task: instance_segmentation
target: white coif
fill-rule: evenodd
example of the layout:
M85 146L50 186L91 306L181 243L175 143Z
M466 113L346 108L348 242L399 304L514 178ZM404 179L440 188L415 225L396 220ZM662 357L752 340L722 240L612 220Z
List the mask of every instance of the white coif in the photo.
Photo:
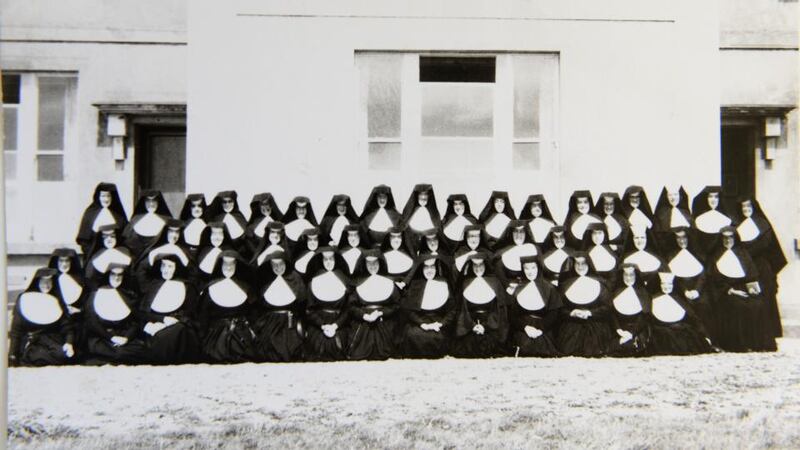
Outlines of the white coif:
M161 286L155 296L151 304L151 310L157 313L166 314L171 313L179 309L184 303L186 295L186 289L184 283L174 280L167 280Z
M130 309L116 289L110 288L100 288L95 295L93 305L94 310L101 319L113 322L117 322L123 320L128 317L131 313Z
M39 325L49 325L58 321L61 317L63 313L58 299L52 295L39 292L25 292L19 298L19 309L22 316L30 322Z
M315 297L322 301L330 302L339 300L345 295L346 289L345 285L342 282L334 273L329 271L312 279L311 284L311 290Z

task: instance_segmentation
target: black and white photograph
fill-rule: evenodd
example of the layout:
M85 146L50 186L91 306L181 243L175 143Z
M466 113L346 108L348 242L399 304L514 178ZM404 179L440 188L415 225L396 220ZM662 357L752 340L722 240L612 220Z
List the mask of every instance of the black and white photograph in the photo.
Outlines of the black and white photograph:
M0 0L1 145L0 284L7 313L0 321L4 419L0 442L13 449L499 448L594 449L800 449L800 62L797 0L374 0L235 0L215 2L180 0Z

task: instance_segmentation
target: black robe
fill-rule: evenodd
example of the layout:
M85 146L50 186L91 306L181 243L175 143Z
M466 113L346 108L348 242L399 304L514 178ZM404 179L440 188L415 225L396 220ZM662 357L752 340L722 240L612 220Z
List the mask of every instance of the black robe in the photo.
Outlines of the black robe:
M479 278L468 278L464 281L460 297L461 299L456 319L455 338L451 346L451 354L458 357L469 358L483 358L501 356L507 353L506 344L508 333L508 309L509 301L505 290L498 279L493 276L484 276L483 278L494 293L494 297L485 304L477 304L465 298L465 291ZM475 333L473 329L476 324L482 324L485 330L483 335Z
M716 329L716 321L713 302L713 297L710 293L711 287L707 283L707 271L701 259L688 248L684 251L678 248L670 252L666 260L671 272L675 275L674 288L686 302L692 313L702 324L712 341L716 341L717 336ZM697 291L699 295L696 299L689 299L686 295L686 291Z
M95 190L92 203L85 210L80 221L79 230L76 238L76 242L81 248L83 254L88 255L92 241L97 229L94 225L99 215L103 209L99 201L99 195L100 191L106 191L111 192L112 202L107 211L104 215L108 214L113 220L117 229L122 230L127 226L128 220L121 202L119 196L116 186L110 183L99 183ZM98 224L111 224L104 221Z
M182 280L170 280L169 284L162 278L149 283L145 288L144 295L140 305L142 329L149 323L163 323L166 317L173 317L177 322L164 328L152 335L143 331L148 348L150 362L157 364L169 364L192 363L197 362L200 358L199 327L197 321L197 294L195 288L190 284Z
M560 311L563 305L561 296L557 289L540 277L532 281L526 280L515 289L512 303L509 313L510 331L509 343L515 356L530 356L551 357L560 355L556 343L555 332L557 328ZM543 331L541 335L532 339L525 331L525 326L531 326Z
M87 340L87 362L94 364L110 363L115 364L136 364L148 361L148 355L147 346L140 333L140 318L135 293L122 288L113 288L109 286L104 286L92 292L89 296L86 303L85 318ZM111 340L115 336L127 338L127 343L116 347Z
M321 272L310 278L308 285L308 301L306 307L306 330L305 351L306 359L314 361L322 361L341 360L346 358L348 342L349 309L347 304L350 291L349 283L346 276L340 270L336 269L331 272L341 283L342 290L341 295L334 299L322 299L317 295L322 293L317 291L314 280L321 276L328 276L326 272ZM329 338L323 332L320 326L335 323L338 327L334 336Z
M250 320L252 316L255 298L251 289L245 282L236 278L218 277L208 284L203 291L200 302L200 321L203 331L202 346L203 354L208 361L219 363L238 363L258 360L259 354L256 339L256 335Z
M449 351L449 342L457 311L455 298L450 280L438 276L431 280L439 283L431 284L428 304L423 304L426 287L430 281L423 278L417 278L409 281L404 290L401 305L404 315L404 321L401 332L400 343L401 354L406 357L419 358L436 358L444 356ZM442 324L439 331L421 329L420 325L438 322Z
M18 296L14 307L10 330L9 366L39 366L71 364L75 362L77 354L71 358L66 356L62 347L67 343L74 344L74 327L58 293L43 294L36 290L29 289ZM47 295L44 308L28 308L27 297L32 294L37 295Z
M273 274L271 278L260 290L255 304L253 317L252 321L260 360L278 362L283 362L301 359L303 346L305 305L307 294L307 290L299 274L287 267L287 272L279 278Z
M609 350L618 334L612 329L613 323L612 312L608 300L608 289L597 277L587 276L568 279L559 285L559 289L562 293L564 300L564 306L561 311L560 324L557 339L559 351L566 355L591 357L604 356ZM580 299L570 289L581 278L590 278L597 282L597 292L593 299ZM586 319L570 316L574 310L588 310L593 315Z
M391 277L376 274L372 276L364 278L361 283L355 286L350 294L349 301L350 315L352 319L351 334L349 341L348 359L355 360L384 360L394 355L396 343L397 330L399 323L399 314L394 314L398 311L400 292ZM373 282L389 288L384 291L376 292L369 291L365 288ZM373 322L366 321L363 316L378 311L383 314Z
M649 353L655 355L686 355L711 352L711 347L706 330L698 316L692 312L692 308L680 294L674 291L669 295L660 293L653 296L650 318L650 342L648 348Z
M650 318L649 318L651 298L644 286L636 285L629 287L622 284L610 298L613 325L617 337L613 340L609 353L614 356L642 356L647 354L650 337ZM632 338L624 343L620 341L620 336L616 332L619 329L632 333Z

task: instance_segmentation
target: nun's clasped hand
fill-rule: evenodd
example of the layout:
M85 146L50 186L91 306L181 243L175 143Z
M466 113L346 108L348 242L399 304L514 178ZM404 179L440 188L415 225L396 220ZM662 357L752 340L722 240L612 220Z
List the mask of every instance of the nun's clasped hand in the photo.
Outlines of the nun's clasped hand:
M74 350L72 344L68 343L67 343L62 346L62 349L67 357L70 358L74 356Z
M620 337L619 341L620 345L624 344L629 341L633 340L633 336L631 332L621 329L617 329L616 331L617 333Z
M482 335L484 334L485 330L484 326L481 324L477 324L473 327L473 331L475 334Z
M543 334L542 330L532 326L526 326L524 329L529 338L534 339L538 338L539 337Z
M335 335L338 328L338 325L334 323L335 324L330 324L322 325L321 328L323 332L324 335L329 338L333 338Z
M583 309L574 309L570 314L571 317L574 317L585 320L592 316L592 315L591 311Z

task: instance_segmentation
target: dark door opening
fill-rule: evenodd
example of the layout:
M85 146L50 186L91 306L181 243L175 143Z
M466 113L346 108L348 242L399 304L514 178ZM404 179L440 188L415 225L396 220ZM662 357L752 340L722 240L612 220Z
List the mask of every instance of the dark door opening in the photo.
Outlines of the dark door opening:
M755 176L756 128L752 126L740 126L723 126L721 130L721 177L723 194L730 200L734 200L742 196L756 195Z
M136 155L135 167L136 179L136 199L142 190L151 189L161 190L173 216L178 216L185 197L186 171L186 127L172 126L137 126L135 137Z

